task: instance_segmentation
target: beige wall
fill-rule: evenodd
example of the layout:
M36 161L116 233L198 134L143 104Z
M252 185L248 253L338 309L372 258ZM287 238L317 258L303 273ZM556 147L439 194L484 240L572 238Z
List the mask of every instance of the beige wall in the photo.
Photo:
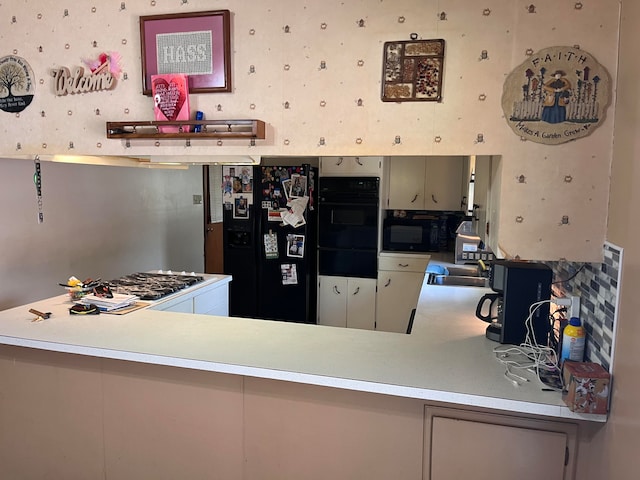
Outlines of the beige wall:
M640 67L636 50L640 37L637 26L640 21L640 6L638 2L624 1L622 9L620 63L618 89L619 101L616 109L614 154L611 183L611 201L609 208L608 238L611 242L623 247L622 279L619 314L613 370L614 378L610 419L605 427L595 432L582 458L587 464L591 479L636 479L640 468L638 453L640 446L640 412L637 405L640 394L640 356L637 351L640 340L640 324L637 319L640 308L637 286L640 282L640 256L638 215L640 172L637 153L640 147L638 132L640 128L640 100L637 92Z
M504 77L527 58L526 51L557 45L577 45L594 56L615 79L617 62L618 0L583 2L544 0L535 3L535 13L530 13L524 0L486 0L481 6L474 0L398 1L361 0L232 2L195 0L177 5L160 2L125 2L106 0L93 7L72 3L11 0L0 3L0 15L9 23L0 32L3 51L21 56L29 62L36 78L36 99L20 116L1 113L0 136L0 156L63 153L87 153L109 155L244 155L502 155L502 196L495 217L501 223L496 241L507 255L532 259L600 261L606 226L607 181L611 161L613 112L611 107L602 126L587 138L555 147L520 141L503 119L501 100ZM194 141L188 149L183 141L135 141L128 149L122 141L105 139L105 121L152 120L152 99L141 94L140 47L138 17L144 15L229 8L232 12L232 45L233 93L192 95L192 110L203 110L208 118L256 118L267 122L268 138L252 147L245 141ZM413 32L421 39L443 38L447 42L442 102L380 102L383 44L387 41L408 39ZM58 66L77 67L83 58L94 58L102 51L118 51L126 77L111 91L56 97L52 91L51 69ZM574 179L569 185L564 180L568 174ZM478 134L483 133L484 142L477 143ZM524 174L526 183L514 181ZM566 214L570 224L560 224ZM481 60L482 51L487 50L487 59Z

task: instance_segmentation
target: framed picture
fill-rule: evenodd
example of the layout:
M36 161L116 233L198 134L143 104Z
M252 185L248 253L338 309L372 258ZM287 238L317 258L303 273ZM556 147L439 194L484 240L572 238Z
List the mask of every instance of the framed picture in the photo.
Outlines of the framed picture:
M424 101L441 101L441 97L445 44L443 39L436 39L432 40L420 40L385 42L384 47L384 54L381 99L386 102Z
M151 76L158 74L172 74L177 73L189 75L189 93L231 92L230 35L230 12L226 10L145 16L140 17L141 52L143 91L144 95L151 95Z

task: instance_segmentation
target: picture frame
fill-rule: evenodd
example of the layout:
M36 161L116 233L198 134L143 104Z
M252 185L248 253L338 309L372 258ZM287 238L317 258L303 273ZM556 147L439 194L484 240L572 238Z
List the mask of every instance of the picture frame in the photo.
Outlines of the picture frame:
M388 102L428 101L437 102L442 101L442 85L444 69L445 43L444 39L421 40L384 42L384 50L381 101Z
M151 75L179 73L189 75L189 93L212 93L232 91L231 79L230 10L209 11L145 16L140 16L140 29L143 94L151 96Z

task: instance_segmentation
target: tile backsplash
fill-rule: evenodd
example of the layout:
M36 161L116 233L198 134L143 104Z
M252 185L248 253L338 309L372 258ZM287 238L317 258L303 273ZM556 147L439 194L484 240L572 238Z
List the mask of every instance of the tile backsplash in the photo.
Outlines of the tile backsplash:
M585 361L590 361L601 364L604 368L610 371L613 357L615 332L616 310L618 303L619 282L621 265L622 249L608 242L604 246L604 263L545 262L553 269L554 274L553 295L557 296L570 295L576 295L580 297L580 318L587 331L587 340L585 350Z

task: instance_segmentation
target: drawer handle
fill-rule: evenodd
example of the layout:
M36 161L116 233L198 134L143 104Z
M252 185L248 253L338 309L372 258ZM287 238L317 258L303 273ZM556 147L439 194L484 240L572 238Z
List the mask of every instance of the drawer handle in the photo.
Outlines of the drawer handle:
M398 266L402 268L405 268L409 266L409 264L400 264L399 262Z
M360 289L359 285L354 292L353 294L354 296L358 294Z
M333 289L336 294L338 295L342 294L341 293L338 289L336 285L334 285Z
M338 166L342 164L343 162L343 157L338 157L340 158L336 161L336 165Z
M438 202L434 194L432 194L432 201L437 204Z
M386 283L385 286L386 287L388 287L390 285L391 281L391 279L389 278Z
M355 161L358 165L363 166L363 164L358 156L357 158L356 156Z
M414 198L412 199L410 203L414 203L417 199L419 195L420 194L415 194Z

